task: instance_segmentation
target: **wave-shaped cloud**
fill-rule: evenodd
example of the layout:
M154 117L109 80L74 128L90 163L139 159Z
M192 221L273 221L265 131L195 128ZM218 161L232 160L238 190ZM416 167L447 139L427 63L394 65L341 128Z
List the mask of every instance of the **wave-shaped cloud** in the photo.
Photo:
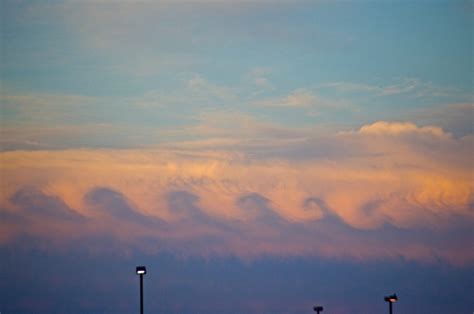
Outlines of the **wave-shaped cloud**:
M474 224L472 166L470 159L473 145L471 137L456 138L435 127L419 127L410 123L378 122L361 127L358 131L308 137L305 141L279 147L265 146L255 155L250 147L241 146L239 154L217 145L212 149L202 150L198 147L169 150L164 149L21 151L2 152L2 176L0 205L3 217L17 218L2 220L1 240L5 242L22 233L30 233L41 237L66 239L109 235L130 243L138 243L146 249L180 251L195 254L221 253L248 256L263 254L342 256L353 258L381 258L395 256L424 260L442 257L454 263L474 262L474 255L469 248L472 243L472 228ZM54 233L41 226L45 224L59 226Z

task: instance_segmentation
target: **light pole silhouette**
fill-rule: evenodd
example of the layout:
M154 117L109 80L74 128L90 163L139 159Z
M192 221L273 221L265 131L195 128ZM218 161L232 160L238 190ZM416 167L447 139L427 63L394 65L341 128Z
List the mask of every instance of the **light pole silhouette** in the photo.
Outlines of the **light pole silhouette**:
M137 266L136 269L136 274L140 276L140 314L142 314L144 313L143 306L143 277L146 273L146 267L144 266Z
M384 300L389 303L389 314L393 314L393 310L392 305L393 303L398 301L398 298L396 294L391 294L393 295L386 296L385 295Z
M321 306L316 306L312 309L318 314L323 311L323 307Z

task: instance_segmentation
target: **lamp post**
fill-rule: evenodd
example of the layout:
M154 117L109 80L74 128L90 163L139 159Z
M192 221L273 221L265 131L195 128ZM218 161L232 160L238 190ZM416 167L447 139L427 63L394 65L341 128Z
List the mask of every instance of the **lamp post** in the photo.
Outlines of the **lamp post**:
M146 273L146 267L144 266L137 266L136 269L136 274L140 276L140 314L142 314L144 313L143 306L143 275L147 274Z
M323 311L323 307L321 306L316 306L313 308L316 313L318 314Z
M386 296L385 295L384 300L389 303L389 313L392 314L393 314L392 304L398 301L398 298L396 294L392 294L392 295Z

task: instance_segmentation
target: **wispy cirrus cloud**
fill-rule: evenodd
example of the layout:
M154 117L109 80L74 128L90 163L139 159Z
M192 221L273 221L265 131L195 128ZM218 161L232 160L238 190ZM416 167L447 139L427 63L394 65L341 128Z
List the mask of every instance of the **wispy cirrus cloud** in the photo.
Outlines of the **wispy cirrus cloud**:
M324 97L318 94L313 89L305 89L303 88L294 90L286 95L278 97L271 97L256 99L250 102L250 106L272 109L278 108L290 110L303 110L307 116L317 116L323 113L328 113L337 112L343 110L350 112L354 111L355 107L349 101L338 98L330 97Z
M316 103L316 96L311 91L303 89L293 91L291 94L280 98L272 99L261 100L256 102L256 105L260 106L269 107L308 107Z
M192 99L199 101L199 98L203 97L206 98L211 98L221 100L219 101L225 100L230 101L228 100L236 99L236 88L229 87L215 84L205 79L201 76L195 73L187 82L187 86L192 94Z
M398 95L410 95L419 98L437 98L457 96L462 95L467 98L468 94L464 91L457 88L436 85L431 82L425 82L417 78L400 78L395 80L392 84L383 83L371 84L352 82L333 82L324 84L319 88L326 89L332 89L338 92L349 94L362 94L377 97L386 97Z

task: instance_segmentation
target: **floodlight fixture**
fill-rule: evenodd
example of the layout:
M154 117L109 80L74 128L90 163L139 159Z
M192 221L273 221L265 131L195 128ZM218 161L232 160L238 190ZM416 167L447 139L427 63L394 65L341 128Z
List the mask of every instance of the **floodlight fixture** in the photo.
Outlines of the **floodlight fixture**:
M146 267L144 266L137 266L136 269L136 274L138 275L142 275L146 274Z
M392 314L393 314L393 303L398 301L398 298L396 294L394 292L394 294L387 296L384 297L384 301L388 302L389 304L389 313Z
M316 306L312 309L318 314L323 311L323 307L321 306Z

